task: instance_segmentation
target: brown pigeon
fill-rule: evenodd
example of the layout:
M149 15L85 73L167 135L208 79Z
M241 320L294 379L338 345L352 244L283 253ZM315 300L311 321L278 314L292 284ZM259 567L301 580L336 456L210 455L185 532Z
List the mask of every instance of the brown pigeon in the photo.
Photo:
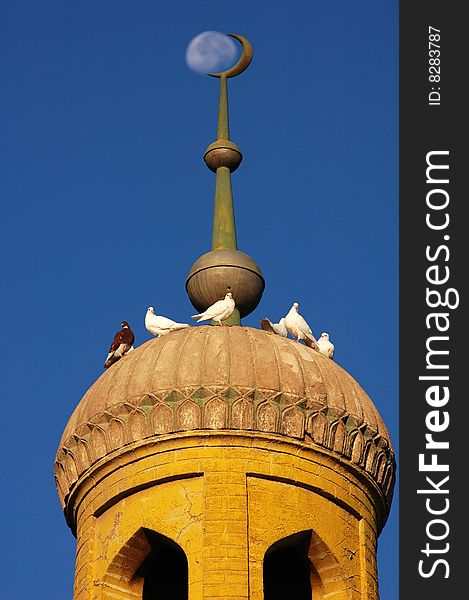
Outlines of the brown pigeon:
M285 324L285 319L283 316L278 323L272 323L268 318L264 318L260 320L261 328L272 333L278 334L286 338L288 334Z
M104 364L104 369L108 368L133 349L133 345L135 337L129 325L126 321L122 321L121 325L122 329L118 332L117 332L109 349L109 352L106 360Z

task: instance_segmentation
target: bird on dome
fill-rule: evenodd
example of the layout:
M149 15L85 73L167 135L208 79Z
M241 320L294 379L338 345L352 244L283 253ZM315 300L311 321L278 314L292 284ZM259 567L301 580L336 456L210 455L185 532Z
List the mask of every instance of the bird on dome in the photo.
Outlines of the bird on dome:
M310 327L302 315L299 314L298 309L299 306L297 302L294 302L290 310L285 317L285 325L288 332L295 339L299 342L303 340L306 345L315 349L318 350L317 342Z
M285 317L282 317L278 323L271 322L268 318L264 318L260 320L261 328L266 331L280 335L287 338L288 333L287 329L285 325Z
M176 322L166 317L159 315L155 315L153 306L149 306L147 310L145 318L145 326L148 331L157 337L171 333L169 332L189 327L189 324Z
M129 352L134 349L133 345L135 338L134 334L132 331L128 322L122 320L121 325L122 329L116 333L109 349L106 360L103 367L106 369L119 360Z
M335 348L334 344L330 341L330 337L327 332L323 332L320 337L317 341L318 348L320 353L323 354L329 358L333 359Z
M235 301L233 300L232 293L228 292L223 300L217 301L200 314L194 315L190 318L196 319L199 322L205 320L212 320L216 322L220 325L222 325L222 321L226 320L231 316L235 309Z

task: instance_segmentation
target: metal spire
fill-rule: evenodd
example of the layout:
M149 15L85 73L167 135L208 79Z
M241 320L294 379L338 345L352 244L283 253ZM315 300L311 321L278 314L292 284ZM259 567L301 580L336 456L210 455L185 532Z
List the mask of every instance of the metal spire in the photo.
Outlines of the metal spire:
M242 46L242 53L240 59L232 68L220 73L211 73L209 75L220 78L220 89L218 111L218 117L217 140L208 147L204 155L204 159L208 167L216 173L216 180L212 246L212 250L225 249L237 249L236 231L232 190L231 185L231 174L241 163L242 155L237 145L230 141L227 81L228 77L233 77L243 72L249 65L252 59L252 47L248 40L241 35L229 34L240 42Z
M240 325L240 318L252 312L258 304L264 291L265 283L259 267L251 257L237 249L237 243L233 199L231 183L231 173L236 170L242 160L242 154L237 145L230 140L227 79L240 74L248 67L252 59L252 47L248 40L240 35L228 34L240 42L242 47L241 57L233 67L220 73L209 73L209 76L220 78L220 89L218 113L217 140L209 145L204 154L204 159L210 170L216 174L212 245L212 250L199 258L192 267L186 282L186 289L193 305L200 313L214 302L223 298L227 292L232 292L237 308L228 320L223 321L223 325Z

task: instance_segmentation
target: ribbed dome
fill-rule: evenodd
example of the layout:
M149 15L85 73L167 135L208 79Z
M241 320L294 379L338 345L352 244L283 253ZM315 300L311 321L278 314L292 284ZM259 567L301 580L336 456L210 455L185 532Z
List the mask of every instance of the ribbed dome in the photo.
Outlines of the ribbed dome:
M68 422L60 443L56 463L56 479L62 502L73 484L93 463L123 446L161 435L193 430L242 430L254 435L256 431L281 435L300 440L306 445L323 447L362 468L377 482L389 502L392 492L395 464L388 432L371 399L354 379L333 361L298 342L254 328L236 326L232 327L194 326L146 342L104 372L84 396Z

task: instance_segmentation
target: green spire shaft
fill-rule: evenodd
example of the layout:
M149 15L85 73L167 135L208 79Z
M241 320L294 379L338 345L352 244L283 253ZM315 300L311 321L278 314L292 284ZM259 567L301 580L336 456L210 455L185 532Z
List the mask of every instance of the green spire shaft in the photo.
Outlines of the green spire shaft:
M226 167L219 167L216 172L216 181L214 211L212 245L212 250L227 249L237 249L237 243L235 221L231 182L231 175L230 170Z
M230 140L229 127L228 101L227 82L227 78L223 74L220 78L220 90L218 112L218 121L217 140Z
M223 166L224 161L221 160L216 169L216 181L214 211L212 242L212 250L225 249L237 249L236 228L235 224L234 207L231 180L231 172L229 165ZM223 74L220 78L220 91L218 113L217 144L220 149L224 146L225 153L230 144L226 144L230 141L229 126L227 79Z

